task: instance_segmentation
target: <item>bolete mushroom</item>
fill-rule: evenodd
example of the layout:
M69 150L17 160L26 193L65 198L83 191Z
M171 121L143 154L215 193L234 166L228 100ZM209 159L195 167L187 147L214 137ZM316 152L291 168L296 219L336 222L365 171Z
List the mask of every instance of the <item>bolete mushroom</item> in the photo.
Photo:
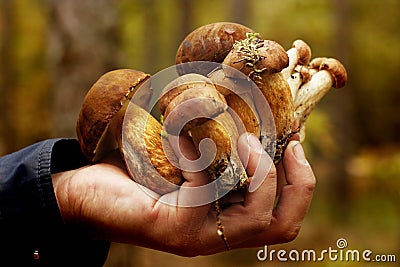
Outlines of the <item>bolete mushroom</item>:
M231 49L235 41L245 38L247 32L252 32L251 29L241 24L229 22L218 22L201 26L188 34L180 44L176 54L176 63L178 66L178 72L181 74L187 74L196 69L195 73L206 75L209 71L207 67L203 68L202 64L196 64L194 68L189 62L195 62L204 61L206 66L208 62L222 62ZM182 63L189 63L186 65L178 65Z
M176 189L184 180L169 143L165 142L171 135L188 134L197 146L200 156L204 151L201 144L203 140L212 139L214 144L215 154L207 168L212 178L219 181L218 186L226 190L246 188L248 181L246 172L237 153L236 140L241 132L248 131L259 137L266 151L271 154L271 147L267 145L272 140L276 147L274 163L278 164L288 142L292 135L300 131L300 140L304 141L304 129L306 120L311 111L332 86L338 88L345 86L347 78L346 70L338 60L330 58L318 58L311 60L311 49L303 40L296 40L287 52L277 42L262 39L260 35L240 24L224 22L205 25L195 30L186 37L179 46L176 56L177 70L181 76L167 85L157 103L165 121L164 127L148 113L147 104L151 95L151 90L140 90L139 96L136 89L147 84L150 75L134 70L116 70L105 74L94 84L85 97L76 127L78 138L84 155L92 162L96 162L113 150L119 149L131 177L140 183L159 194L164 194ZM217 199L215 203L217 232L229 248L219 216L222 211ZM184 67L194 61L208 61L222 63L221 68L212 70L202 65ZM273 123L276 136L271 139L270 133L265 129ZM247 89L245 81L252 80L256 88ZM272 113L273 121L264 118L267 112ZM136 102L132 104L130 100L135 93Z
M218 23L213 23L202 26L196 29L187 35L181 43L176 54L176 64L198 61L222 62L231 49L235 41L243 39L246 37L246 33L254 31L241 24L229 22L216 22Z
M140 71L125 69L120 69L108 72L101 76L93 85L86 95L82 104L76 126L76 131L79 142L85 157L92 162L96 162L112 150L117 148L117 142L110 137L108 130L112 119L119 111L126 104L136 91L136 89L148 79L150 75ZM148 95L144 96L143 103L147 102L148 98L152 96L150 90Z
M262 40L259 35L250 33L245 39L236 42L222 64L229 66L241 71L254 81L264 96L270 107L275 122L276 138L276 148L274 160L275 163L279 162L288 141L292 133L292 126L294 119L294 110L292 94L289 86L281 72L289 63L289 59L284 49L276 42L269 40ZM265 103L264 99L254 98L256 108L260 110ZM261 139L269 137L261 135Z
M262 130L261 118L259 116L254 102L255 96L255 89L257 86L245 75L233 68L230 70L225 66L224 68L220 68L208 74L209 79L214 83L215 87L220 93L224 95L226 102L230 109L229 108L230 113L236 113L232 115L239 127L242 123L246 130L246 131L254 134L259 138L260 138ZM229 78L226 73L231 73Z
M186 134L191 136L197 148L199 153L201 153L200 144L202 140L208 139L213 141L216 149L214 157L207 168L213 180L218 180L219 189L223 190L234 187L239 183L241 188L247 186L248 178L238 155L236 144L236 140L239 136L235 121L227 111L228 106L223 95L217 91L212 81L203 75L197 74L187 74L177 78L167 85L158 102L160 110L163 113L165 130L169 134L175 135ZM210 154L212 149L209 146L207 154Z
M121 69L108 72L99 78L89 90L83 102L76 126L77 135L82 150L87 159L92 162L97 162L114 150L119 149L129 172L132 178L156 192L162 194L172 191L183 181L180 170L170 160L174 161L172 149L162 144L161 135L162 125L145 110L148 101L152 94L151 90L141 90L140 95L135 95L136 104L129 102L139 87L143 86L149 80L150 75L137 70ZM163 176L165 180L155 178Z

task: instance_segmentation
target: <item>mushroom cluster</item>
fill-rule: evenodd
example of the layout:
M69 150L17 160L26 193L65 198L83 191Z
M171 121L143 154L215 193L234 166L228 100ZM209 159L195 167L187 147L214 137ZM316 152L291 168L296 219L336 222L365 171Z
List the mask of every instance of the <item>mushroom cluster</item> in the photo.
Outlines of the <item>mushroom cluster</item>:
M181 42L176 55L176 62L181 76L167 85L159 98L158 105L165 122L164 126L150 115L146 108L152 93L150 89L140 91L140 96L135 95L137 89L151 79L150 75L136 70L123 69L111 71L103 75L91 88L84 99L77 123L77 136L84 154L91 162L95 162L113 150L119 149L124 159L132 178L160 194L168 193L184 182L172 149L165 140L165 134L177 135L187 132L198 146L205 137L213 140L216 145L216 153L208 169L213 180L223 177L219 185L243 189L247 184L247 177L236 151L235 139L239 133L238 127L243 124L246 131L255 134L265 146L265 150L274 156L274 163L278 165L289 139L298 132L302 142L305 137L305 123L308 116L319 101L332 87L339 88L344 86L347 78L346 68L337 60L332 58L311 58L311 49L303 40L294 41L292 47L287 51L277 42L263 39L259 34L244 26L236 23L221 22L201 26L192 32ZM261 120L264 111L266 99L273 117L276 135L272 152L270 133L265 129L271 123ZM245 100L239 92L240 86L249 79L257 86L258 91L251 91ZM211 71L201 67L208 62L217 62L222 64L220 68ZM185 107L180 104L191 99L195 101ZM140 100L135 103L129 103L133 95ZM201 105L195 111L193 115L193 105ZM154 179L161 175L166 181ZM239 117L233 117L229 107ZM126 108L129 104L135 108ZM260 99L260 92L264 99ZM231 183L238 183L237 187ZM237 71L243 74L238 76Z
M311 60L311 49L303 40L297 40L293 42L292 48L287 51L289 58L289 65L281 71L290 86L295 110L294 119L296 123L294 131L299 131L300 135L300 141L303 142L305 138L305 123L308 116L317 104L331 88L340 88L344 87L347 80L347 73L345 68L341 62L334 58L319 57Z
M301 141L304 141L306 119L319 101L332 87L339 88L345 85L347 78L346 68L337 60L332 58L311 58L311 49L303 40L294 41L292 47L287 51L277 42L265 39L251 29L236 23L223 22L210 24L195 29L181 42L176 55L176 67L180 76L167 84L158 99L158 107L163 117L162 121L155 119L148 111L148 105L153 93L149 84L150 75L140 71L125 69L115 70L105 74L91 87L84 100L77 123L77 135L83 152L89 161L96 162L114 150L119 150L132 179L159 194L164 194L177 189L184 181L176 155L170 144L172 137L185 134L191 137L204 161L211 178L219 181L218 187L230 190L247 189L248 183L247 173L237 153L236 140L240 133L246 131L254 134L259 138L265 149L274 158L274 163L278 164L290 139L294 134L299 133ZM206 139L211 139L214 143L212 158L208 155L208 148L201 142ZM211 70L204 66L211 62L219 63L220 67ZM264 118L266 111L273 115L272 121ZM270 130L271 123L276 133L272 139ZM220 222L217 230L224 239ZM255 86L248 89L249 80Z
M176 63L203 61L210 61L219 62L224 65L232 67L242 72L258 86L268 103L274 118L276 129L275 151L274 164L279 163L288 141L294 133L299 132L301 143L305 137L305 123L308 116L316 105L332 87L340 88L345 85L347 78L347 72L341 62L333 58L318 57L311 60L311 48L302 40L294 41L292 47L287 51L277 42L263 39L258 33L242 25L234 23L213 23L198 28L191 33L182 41L176 56ZM229 106L237 110L243 122L250 121L256 121L256 118L249 120L248 117L258 117L254 112L244 112L243 103L238 104L238 95L230 95L226 97ZM264 144L263 139L268 138L262 130L262 121L260 127L245 127L248 131L257 135ZM234 79L236 74L232 74L230 70L222 70L217 75L212 74L211 78L224 79ZM262 106L258 105L258 97L252 97L257 110L261 112ZM264 149L269 152L269 146Z

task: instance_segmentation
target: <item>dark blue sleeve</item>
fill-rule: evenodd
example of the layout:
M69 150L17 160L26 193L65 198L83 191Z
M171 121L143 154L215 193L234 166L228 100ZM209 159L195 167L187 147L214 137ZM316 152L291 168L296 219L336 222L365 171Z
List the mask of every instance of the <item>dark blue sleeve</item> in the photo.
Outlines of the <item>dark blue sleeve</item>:
M102 266L108 254L109 242L90 240L86 235L85 231L75 226L67 225L63 223L54 192L51 176L54 173L78 168L88 164L82 154L77 141L73 139L53 139L39 142L14 153L0 157L0 266L3 266L2 262L12 262L14 266L79 266L83 263L87 266Z

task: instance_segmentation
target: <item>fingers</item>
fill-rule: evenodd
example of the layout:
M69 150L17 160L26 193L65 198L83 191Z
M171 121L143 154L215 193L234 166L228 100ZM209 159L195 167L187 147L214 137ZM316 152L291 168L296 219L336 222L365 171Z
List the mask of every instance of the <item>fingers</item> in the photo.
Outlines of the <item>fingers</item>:
M274 188L282 193L275 208L271 208L271 206L267 205L272 212L271 217L268 222L268 216L264 218L264 222L261 216L256 216L261 211L255 212L253 210L250 214L243 211L242 220L243 225L249 221L260 220L257 226L253 226L259 231L252 235L250 231L242 233L242 240L239 239L231 240L230 244L232 248L238 248L260 246L287 242L292 240L297 236L310 204L315 185L315 178L310 166L305 158L301 145L298 141L291 141L286 149L283 160L277 167L278 169L278 186L281 190ZM236 226L226 227L226 231L228 238L230 234L228 230ZM264 187L267 182L273 180L267 178L260 190ZM263 202L261 195L255 202ZM268 209L260 209L264 211L264 214L268 214ZM275 169L271 167L271 172ZM229 221L230 217L225 220ZM246 222L243 221L246 217Z
M254 135L242 134L238 140L238 147L239 155L246 166L247 172L251 180L249 190L245 195L244 202L234 204L223 210L221 217L222 222L226 224L225 231L229 245L242 242L248 238L268 229L272 216L272 212L276 194L276 171L271 159L267 153L263 150L262 146L258 140Z
M230 248L250 247L287 242L293 240L297 235L310 205L315 185L315 179L312 169L305 157L303 149L298 141L292 140L288 145L281 163L277 166L279 175L269 155L261 150L261 145L255 137L246 134L239 137L238 146L239 155L244 164L251 181L249 191L245 193L243 198L236 194L230 195L231 199L236 199L227 208L222 211L220 217ZM186 209L177 209L176 214L182 215L187 219L182 220L188 227L199 232L201 243L206 244L213 244L206 254L224 250L224 244L216 233L215 214L210 213L209 204L207 208L201 207ZM209 182L207 174L203 178L201 172L185 172L188 186L201 185ZM182 195L177 197L192 198L193 194L180 191ZM274 208L277 192L280 192L279 200ZM185 149L190 146L186 146L182 148L182 154L189 153ZM190 152L187 157L195 155ZM186 143L183 138L181 144Z
M300 229L303 220L309 208L314 190L316 182L312 169L305 157L301 144L297 141L291 141L286 149L283 161L283 165L286 178L287 184L282 187L281 194L277 205L274 211L274 217L271 223L268 233L264 238L270 244L287 242L293 240L297 235Z
M276 181L276 171L271 158L264 150L260 142L256 136L252 134L242 134L238 140L238 147L239 155L243 161L247 159L246 169L247 173L250 178L249 192L246 196L245 206L251 204L257 207L257 203L253 203L253 200L258 198L261 195L268 204L272 199L272 203L275 199ZM265 207L265 203L260 204L260 208ZM266 179L270 179L267 182Z
M276 197L279 198L282 191L283 187L287 185L286 177L285 173L285 169L284 169L282 161L276 166L277 172L277 188Z
M251 180L249 187L249 192L254 192L263 182L273 165L272 159L269 156L264 150L260 142L256 136L252 134L242 134L238 139L238 151L242 162L246 168L246 171Z
M205 170L199 171L189 171L197 168L193 168L192 164L196 164L196 160L198 157L197 151L191 138L186 135L177 136L169 135L169 141L178 159L183 177L185 178L185 182L181 185L180 189L171 193L161 196L159 201L174 205L178 207L193 207L189 209L184 208L180 209L175 209L177 217L181 218L182 221L191 222L189 223L197 222L201 223L204 219L209 210L210 206L208 205L212 200L214 196L214 188L210 186L206 186L210 181L209 173Z
M277 188L277 197L278 199L284 186L287 185L285 170L283 164L283 160L279 162L280 163L276 166L277 170L278 177ZM300 141L300 138L299 133L295 133L290 139L289 141ZM296 127L295 129L297 129Z
M168 138L172 148L173 148L174 152L177 157L179 162L179 166L185 179L186 180L182 186L188 187L192 187L201 186L209 183L210 179L205 169L196 167L198 166L192 166L199 163L199 161L196 161L199 157L195 146L190 136L184 135L177 136L169 135Z

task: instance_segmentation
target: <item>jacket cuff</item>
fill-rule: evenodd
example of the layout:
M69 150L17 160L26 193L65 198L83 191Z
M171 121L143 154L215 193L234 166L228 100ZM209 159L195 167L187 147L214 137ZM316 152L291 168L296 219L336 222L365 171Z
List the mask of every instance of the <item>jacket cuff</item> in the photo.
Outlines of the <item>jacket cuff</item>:
M42 235L41 230L49 232L48 227L52 229L64 226L57 202L52 182L52 174L58 172L75 169L86 165L87 161L84 159L77 140L71 139L50 139L32 145L13 153L0 158L0 224L15 228L20 227L19 233L30 236Z
M40 256L39 262L46 263L59 262L61 258L65 263L72 263L78 258L91 263L97 262L100 266L105 261L110 243L106 241L93 241L86 237L85 233L63 223L53 187L51 174L55 173L75 169L88 164L82 154L77 140L71 139L51 139L34 144L16 152L0 158L0 233L1 239L0 243L7 244L7 249L0 251L0 256L24 264L33 260L34 254L37 250ZM74 255L68 255L68 250L73 250Z

